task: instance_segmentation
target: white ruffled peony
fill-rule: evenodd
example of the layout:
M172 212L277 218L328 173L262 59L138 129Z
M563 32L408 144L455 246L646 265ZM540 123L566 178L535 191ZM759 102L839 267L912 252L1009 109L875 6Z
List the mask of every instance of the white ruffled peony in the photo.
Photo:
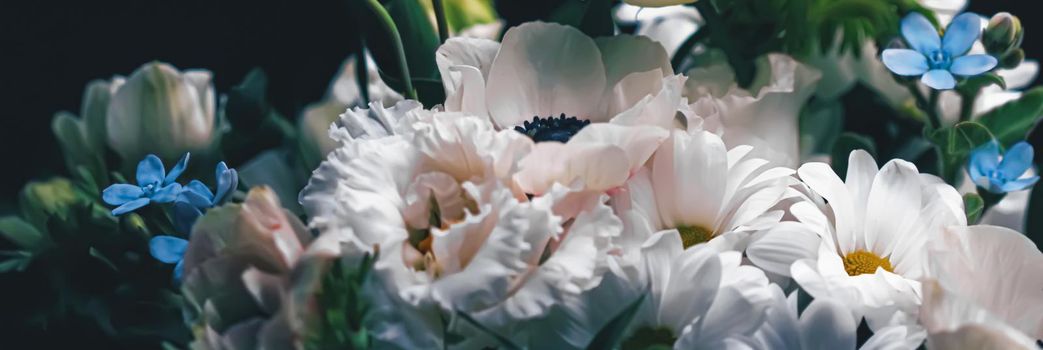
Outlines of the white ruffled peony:
M684 77L674 75L665 48L646 37L625 35L592 39L573 27L537 22L524 24L507 30L501 44L491 40L468 38L451 38L437 50L436 59L447 95L446 111L460 111L490 118L499 129L525 128L527 122L543 121L548 122L561 118L570 118L597 123L613 121L622 124L656 125L666 127L683 126L687 122L674 119L678 110L683 106L681 93Z
M374 272L380 282L375 285L398 307L382 309L372 320L378 342L406 347L442 347L444 331L464 334L466 341L456 346L475 347L496 345L494 340L455 314L464 313L524 344L526 333L512 330L541 315L565 295L574 295L599 284L612 237L618 235L623 226L600 197L577 204L579 213L566 223L551 210L565 189L559 186L531 201L511 183L520 159L532 149L533 140L513 130L496 131L486 119L453 113L425 111L405 100L389 110L373 104L370 110L357 109L346 113L331 134L342 143L316 171L300 199L312 219L310 225L324 235L340 235L363 251L378 249L381 253Z
M952 225L966 225L962 199L957 191L936 177L919 173L913 164L898 159L892 160L879 170L873 158L863 150L851 152L846 182L842 181L827 164L819 163L806 163L798 169L798 176L816 193L829 202L822 208L809 201L796 203L790 208L791 213L821 238L816 258L798 260L791 268L792 278L814 298L832 298L850 306L856 316L864 315L871 329L878 330L886 326L915 324L916 313L921 301L920 279L926 275L925 249L927 242L943 228Z
M1043 254L1030 240L1020 233L1004 228L992 226L950 227L929 250L930 278L924 282L924 300L919 317L928 333L928 347L946 349L1037 349L1036 340L1043 338Z

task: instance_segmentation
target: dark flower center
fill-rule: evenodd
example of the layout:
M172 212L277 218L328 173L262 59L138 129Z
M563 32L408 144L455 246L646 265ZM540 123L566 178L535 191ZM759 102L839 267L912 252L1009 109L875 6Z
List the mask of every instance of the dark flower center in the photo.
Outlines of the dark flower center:
M526 121L520 126L515 126L515 130L529 137L536 142L553 141L565 143L584 127L590 124L590 120L581 120L576 117L567 117L564 113L557 117L541 117L537 116L533 117L532 121Z

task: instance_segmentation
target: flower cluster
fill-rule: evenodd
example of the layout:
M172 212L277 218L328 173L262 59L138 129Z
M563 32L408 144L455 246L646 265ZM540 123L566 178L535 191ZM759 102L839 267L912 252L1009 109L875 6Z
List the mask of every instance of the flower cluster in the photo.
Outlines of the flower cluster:
M1043 116L1043 90L1019 91L1033 81L1039 65L1025 58L1021 20L1004 12L987 19L945 0L883 5L857 0L766 2L697 0L564 1L533 22L510 1L435 0L428 9L407 1L352 1L352 8L379 20L357 25L364 44L345 63L324 100L301 109L296 127L269 102L266 75L255 70L216 103L209 73L149 62L129 77L88 85L82 120L63 113L53 123L71 178L31 184L23 192L21 216L0 218L0 233L15 250L0 252L0 272L44 272L65 298L33 320L47 324L69 307L126 344L166 344L200 349L528 349L719 349L888 349L1037 348L1043 338L1043 255L1032 232L1043 212L1043 200L1027 192L1039 179L1029 134ZM160 320L122 332L135 318L109 318L151 308ZM112 282L99 289L79 286L81 265ZM189 151L208 162L221 159L212 175L188 169ZM163 163L184 154L169 172ZM206 179L178 182L184 174Z

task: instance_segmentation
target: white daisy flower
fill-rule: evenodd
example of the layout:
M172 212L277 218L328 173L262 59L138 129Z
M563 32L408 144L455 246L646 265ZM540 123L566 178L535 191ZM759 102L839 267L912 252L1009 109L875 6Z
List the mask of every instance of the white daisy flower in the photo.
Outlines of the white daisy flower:
M393 112L373 106L368 112L379 118L343 118L339 129L331 132L344 143L319 167L300 199L312 219L311 226L324 235L340 235L363 251L381 250L374 272L380 282L375 285L397 308L386 308L373 318L378 340L406 347L442 347L445 331L464 334L468 346L496 345L493 339L456 317L456 312L466 313L488 327L524 339L525 333L508 329L540 316L563 295L580 293L599 284L612 236L618 235L622 225L600 197L581 205L583 210L566 223L550 210L565 188L552 189L547 195L531 200L510 185L519 160L532 148L532 140L513 130L497 131L483 118L410 109L400 103ZM396 123L410 117L420 118L411 123Z
M920 279L925 276L925 247L929 239L944 227L951 225L966 225L962 199L957 191L936 177L919 173L914 164L899 159L891 160L879 171L873 158L863 150L851 152L846 182L841 181L828 165L821 163L806 163L798 169L798 176L816 193L828 201L828 206L821 208L809 202L795 203L790 212L821 238L816 258L799 260L790 267L792 276L812 297L836 299L851 307L856 316L864 315L870 327L878 330L887 325L912 323L921 300Z
M1009 229L993 226L949 227L928 251L930 278L924 281L924 299L919 318L928 332L928 344L929 348L954 349L1038 349L1037 340L1043 338L1043 253L1025 236Z
M746 346L753 349L856 349L858 337L857 331L859 320L854 318L850 309L840 301L826 298L812 300L802 312L798 312L797 292L791 292L788 298L776 284L770 287L772 301L764 323L753 336L743 339ZM915 349L923 343L925 335L922 331L903 326L893 326L875 332L859 349L863 350L880 349Z
M740 146L727 150L723 141L715 134L704 131L689 133L674 131L658 149L650 167L636 174L615 198L635 212L627 218L635 229L628 232L630 242L640 244L655 231L678 231L686 248L708 241L722 250L744 249L743 243L751 232L777 224L784 214L782 210L775 210L776 205L791 195L788 185L795 182L792 169L771 166L768 161L751 156L752 147ZM620 213L629 208L620 207Z
M630 125L656 125L668 128L688 123L674 118L683 104L681 94L684 76L674 76L666 51L660 44L645 37L624 35L592 39L573 27L537 22L524 24L507 30L501 44L490 40L467 38L451 38L437 50L436 58L447 95L446 111L461 111L488 117L501 129L516 128L539 141L550 140L564 142L587 123L613 122Z

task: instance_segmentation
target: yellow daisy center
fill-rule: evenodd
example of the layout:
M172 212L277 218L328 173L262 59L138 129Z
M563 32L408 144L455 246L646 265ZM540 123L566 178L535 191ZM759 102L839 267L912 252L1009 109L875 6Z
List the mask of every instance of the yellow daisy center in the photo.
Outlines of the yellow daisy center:
M893 268L888 258L884 257L880 257L874 253L862 250L857 250L846 255L843 260L846 272L851 276L855 276L863 274L874 274L879 267L889 272L893 272Z
M684 248L688 248L697 244L708 242L713 236L713 231L699 226L680 226L676 229L679 231L683 244Z

